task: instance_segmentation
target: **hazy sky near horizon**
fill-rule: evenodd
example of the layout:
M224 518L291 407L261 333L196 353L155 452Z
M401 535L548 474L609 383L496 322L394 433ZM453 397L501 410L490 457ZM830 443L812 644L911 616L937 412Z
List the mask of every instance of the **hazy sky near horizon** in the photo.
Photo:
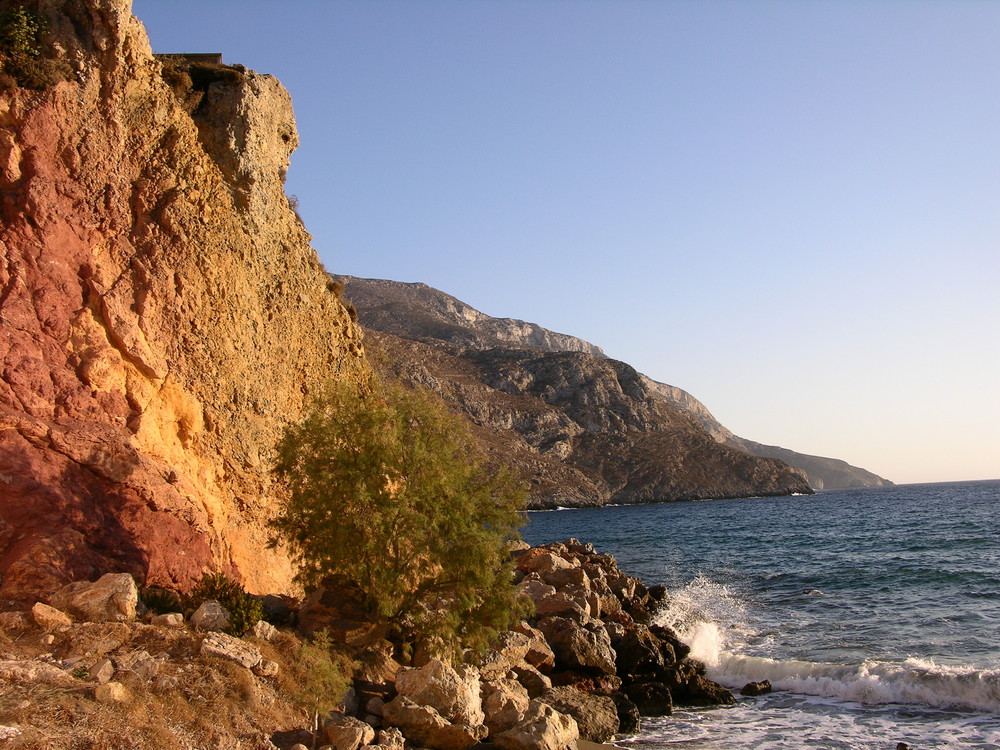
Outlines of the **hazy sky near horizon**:
M753 440L846 460L900 483L1000 477L1000 3L981 1L621 0L285 0L136 0L133 11L145 24L155 52L222 51L226 61L276 75L292 94L301 141L287 183L326 268L334 273L428 283L493 316L520 318L589 340L647 375L692 392L733 432Z

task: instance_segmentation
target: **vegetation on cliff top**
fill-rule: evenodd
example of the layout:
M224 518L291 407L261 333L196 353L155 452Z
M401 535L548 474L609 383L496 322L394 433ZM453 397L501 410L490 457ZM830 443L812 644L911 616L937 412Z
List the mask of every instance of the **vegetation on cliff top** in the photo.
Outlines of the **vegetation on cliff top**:
M287 541L300 567L299 580L310 588L332 574L342 576L361 587L372 618L393 628L406 643L432 639L446 650L485 647L496 633L523 616L526 605L513 586L508 544L517 537L524 494L506 471L488 470L465 424L434 396L388 384L376 393L360 393L347 385L332 385L315 399L302 422L289 428L280 443L276 472L288 485L287 500L274 523L279 539Z
M43 40L48 28L48 21L42 13L22 7L15 7L0 15L0 89L18 86L34 89L43 89L69 77L70 67L62 60L43 57Z

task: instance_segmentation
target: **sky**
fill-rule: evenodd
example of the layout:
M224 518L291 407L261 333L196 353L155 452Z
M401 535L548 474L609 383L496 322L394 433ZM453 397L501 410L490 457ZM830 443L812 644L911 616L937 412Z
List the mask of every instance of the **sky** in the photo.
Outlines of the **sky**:
M276 76L292 94L301 142L286 179L321 259L331 273L429 283L492 316L521 318L590 341L649 376L692 392L735 434L760 442L847 460L899 483L1000 478L1000 3L983 0L728 0L135 0L133 11L145 24L155 52L222 52L225 60Z

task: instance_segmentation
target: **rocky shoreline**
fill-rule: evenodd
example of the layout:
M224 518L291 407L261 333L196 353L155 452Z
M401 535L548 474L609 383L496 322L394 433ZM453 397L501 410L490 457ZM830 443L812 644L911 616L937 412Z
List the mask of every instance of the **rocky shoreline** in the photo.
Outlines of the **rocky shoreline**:
M283 725L240 730L231 746L301 750L318 746L333 750L462 750L475 746L508 750L586 750L639 730L643 716L669 715L674 707L734 704L732 693L705 677L704 666L688 657L688 649L670 629L654 624L655 614L670 598L663 586L648 587L619 569L614 556L599 553L592 545L570 539L563 542L515 549L517 585L534 604L535 615L498 636L492 648L456 667L435 655L432 643L409 650L363 616L356 590L331 582L300 603L266 596L269 617L279 628L260 620L242 639L225 633L225 615L215 602L206 602L195 613L143 614L138 588L129 574L108 574L96 582L72 583L44 602L6 602L8 611L0 614L0 727L12 740L11 747L63 747L30 720L21 723L6 696L33 686L84 696L76 711L86 713L88 705L126 712L148 700L191 696L185 681L194 670L229 669L229 680L238 679L277 705L293 687L286 684L293 667L285 654L299 635L324 631L351 660L350 686L343 696L327 696L322 722L314 726L293 708L284 714ZM32 715L46 708L34 705Z

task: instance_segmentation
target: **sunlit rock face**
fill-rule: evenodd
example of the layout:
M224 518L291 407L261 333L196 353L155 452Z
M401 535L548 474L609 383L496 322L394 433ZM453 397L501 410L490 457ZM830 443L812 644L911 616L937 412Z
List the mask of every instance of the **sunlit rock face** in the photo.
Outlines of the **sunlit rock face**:
M68 581L127 570L141 583L186 587L205 570L226 570L252 590L279 591L290 587L291 567L286 555L265 549L276 490L270 478L271 451L283 425L299 416L305 396L327 378L369 379L359 328L336 296L283 189L283 177L297 139L289 95L274 78L238 69L208 83L193 108L190 93L166 84L141 24L131 16L129 0L93 0L71 3L41 2L50 27L45 54L64 59L69 79L41 91L15 88L0 90L0 187L4 220L0 232L0 363L0 571L3 595L13 597L53 590Z

